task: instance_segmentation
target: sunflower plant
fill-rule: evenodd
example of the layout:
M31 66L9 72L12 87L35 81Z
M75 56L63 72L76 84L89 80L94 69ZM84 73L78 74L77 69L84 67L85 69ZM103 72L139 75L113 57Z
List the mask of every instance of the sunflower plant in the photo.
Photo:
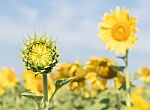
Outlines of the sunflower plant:
M29 38L28 39L24 41L21 57L25 64L26 69L29 70L33 71L35 73L35 77L37 77L39 76L40 78L36 80L32 80L33 86L28 90L33 90L30 92L21 93L22 96L25 96L29 98L36 99L33 101L36 101L38 105L38 110L42 109L43 110L48 110L49 106L49 103L56 92L64 85L68 83L74 79L62 80L60 80L56 81L54 93L53 93L51 98L50 99L49 101L48 96L48 90L50 86L49 87L48 80L48 75L52 70L58 61L59 58L58 49L56 46L56 42L50 38L47 38L46 34L43 34L40 38L35 32L33 38L29 36ZM33 91L39 94L37 95L32 93ZM38 96L41 92L43 95ZM41 102L42 102L42 104L38 103ZM29 87L31 84L30 82ZM41 76L38 75L40 74Z
M139 31L138 30L137 26L136 28L137 22L137 18L132 16L129 12L129 11L125 9L121 9L120 7L116 7L116 10L114 11L109 12L105 13L103 18L102 19L102 23L99 23L98 25L100 30L99 33L99 38L100 38L102 42L106 43L106 49L108 49L110 51L114 51L118 58L121 58L124 62L125 65L120 67L113 67L113 69L116 69L121 71L125 73L126 75L125 79L126 83L126 90L129 91L130 89L131 84L129 71L128 70L128 59L129 49L134 46L135 46L137 38L135 32ZM129 94L128 92L126 104L129 106L131 106L131 102L130 99Z

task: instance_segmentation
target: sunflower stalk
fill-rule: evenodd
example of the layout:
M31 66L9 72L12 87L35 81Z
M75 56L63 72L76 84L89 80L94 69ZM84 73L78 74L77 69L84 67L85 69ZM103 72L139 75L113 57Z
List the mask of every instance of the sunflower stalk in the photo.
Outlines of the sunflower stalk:
M44 110L48 110L48 85L47 74L45 73L43 73L43 92L44 100L43 98L44 104Z
M126 105L130 107L131 106L130 95L130 90L129 92L130 86L130 74L128 70L128 55L129 51L127 49L124 61L125 63L125 67L124 72L126 76L125 78L126 82L127 98L126 101Z

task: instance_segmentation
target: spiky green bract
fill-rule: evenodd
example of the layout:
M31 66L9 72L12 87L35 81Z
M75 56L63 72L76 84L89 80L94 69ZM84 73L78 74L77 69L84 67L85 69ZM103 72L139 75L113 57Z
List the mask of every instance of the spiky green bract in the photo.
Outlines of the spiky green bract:
M59 57L58 52L58 48L56 46L56 42L50 38L48 38L47 39L46 34L44 34L40 37L39 38L35 32L33 39L30 35L28 39L24 41L23 50L22 48L22 53L21 57L25 64L25 66L26 68L35 72L43 73L47 73L51 72L52 68L55 66L58 61Z

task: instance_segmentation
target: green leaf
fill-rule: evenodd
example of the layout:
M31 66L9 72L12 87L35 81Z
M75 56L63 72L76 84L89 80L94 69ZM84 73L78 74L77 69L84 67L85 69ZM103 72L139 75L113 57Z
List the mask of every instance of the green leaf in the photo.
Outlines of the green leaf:
M102 103L108 104L110 102L109 98L104 98L106 99L102 99L101 102Z
M117 58L124 60L126 57L127 56L117 56Z
M115 71L119 71L123 72L125 68L124 66L111 66L111 69Z
M65 85L72 81L79 76L75 76L75 77L68 78L63 80L57 80L55 84L55 90L51 97L49 101L51 102L51 101L58 90Z
M22 92L20 95L31 99L37 103L39 103L43 98L43 96L36 96L34 93L30 92Z
M62 87L75 79L77 77L70 77L72 78L68 78L64 80L57 80L55 84L56 89L55 87L56 91L57 90L61 88Z

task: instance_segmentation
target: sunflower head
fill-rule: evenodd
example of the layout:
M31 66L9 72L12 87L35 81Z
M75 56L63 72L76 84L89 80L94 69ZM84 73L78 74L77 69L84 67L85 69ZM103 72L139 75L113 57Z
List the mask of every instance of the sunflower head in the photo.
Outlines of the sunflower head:
M115 77L116 77L117 73L117 71L114 71L112 68L113 65L114 67L115 63L113 61L108 58L102 58L95 57L91 58L85 68L86 68L86 69L89 73L90 71L93 72L97 73L99 77L100 76L102 78L107 79L111 79Z
M107 80L103 79L100 79L97 73L95 72L88 72L86 76L85 77L88 82L91 83L93 89L96 90L103 90L107 88L108 84L107 85Z
M6 68L6 67L1 70L3 71L0 71L0 84L1 82L0 86L1 85L5 88L11 89L12 88L16 87L19 82L19 80L16 76L15 72L13 68Z
M72 81L69 85L69 89L74 93L79 93L82 89L84 92L86 88L87 89L86 85L85 76L86 73L83 67L80 63L81 62L77 62L73 63L67 63L61 64L57 67L54 69L55 74L54 75L57 81L57 79L64 79L77 76L77 78Z
M29 37L29 39L24 42L24 45L22 50L22 54L21 56L23 60L25 63L26 68L31 70L35 72L46 73L50 72L55 65L58 61L59 56L58 53L58 49L56 47L56 43L52 39L48 39L45 34L41 37L38 37L35 32L34 37L34 38Z
M129 14L128 10L122 9L121 10L118 6L115 11L111 11L110 13L105 13L103 18L102 19L102 23L98 23L100 24L98 25L100 29L99 37L101 38L102 42L108 43L107 44L106 48L111 51L114 50L116 54L123 53L121 54L125 54L127 50L131 47L135 45L137 37L136 38L135 33L137 30L136 26L137 22L137 19Z
M56 74L58 78L59 79L71 78L69 77L79 76L73 81L80 81L85 80L85 75L86 73L83 67L80 63L81 62L77 62L73 63L65 63L61 64L54 69L54 71Z
M139 71L139 72L141 76L141 80L146 83L150 83L150 68L146 67L142 67L144 68L140 68Z
M146 67L141 68L139 69L139 73L144 76L146 76L150 75L150 68Z

